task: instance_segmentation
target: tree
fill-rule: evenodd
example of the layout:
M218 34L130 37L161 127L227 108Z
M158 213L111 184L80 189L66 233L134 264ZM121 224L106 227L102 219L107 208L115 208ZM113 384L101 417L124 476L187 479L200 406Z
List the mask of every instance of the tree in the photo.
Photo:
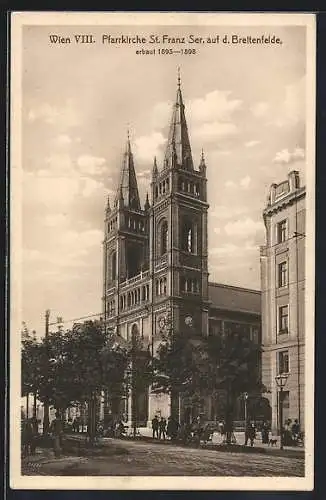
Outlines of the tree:
M235 403L238 397L245 392L260 393L264 388L261 382L259 369L261 348L247 337L236 331L234 331L215 336L209 336L203 340L201 351L203 355L201 366L202 368L201 385L204 392L214 398L223 392L225 397L225 406L224 410L227 435L227 443L231 443L231 436L232 432Z
M22 396L26 396L27 404L27 417L28 415L28 396L32 393L34 397L33 413L36 417L36 400L40 387L42 375L42 357L43 353L42 344L37 340L35 336L32 337L26 329L23 336L21 352L21 388Z
M159 345L154 361L154 390L158 392L167 392L171 394L172 411L174 411L174 417L178 418L177 411L178 405L172 403L177 394L187 398L193 405L207 395L223 406L223 410L227 432L227 442L231 442L233 419L236 400L243 392L260 393L264 388L261 383L259 370L260 362L260 346L254 343L239 331L232 331L216 336L206 336L202 335L190 338L183 335L174 335L171 331Z
M89 411L90 436L92 441L95 433L96 408L99 395L104 388L110 390L112 399L121 393L124 383L128 354L126 349L116 347L104 330L103 325L100 321L88 321L81 324L75 324L72 329L67 331L59 330L50 334L47 338L37 341L25 335L22 351L22 387L23 395L33 392L37 393L41 402L47 401L61 413L71 405L87 403Z
M197 349L201 342L197 339L189 339L184 335L175 333L170 331L158 346L157 352L153 361L154 373L153 391L169 393L171 396L171 409L172 417L177 420L179 419L179 396L194 399L198 397L200 390L200 383L201 377L200 364L201 352Z

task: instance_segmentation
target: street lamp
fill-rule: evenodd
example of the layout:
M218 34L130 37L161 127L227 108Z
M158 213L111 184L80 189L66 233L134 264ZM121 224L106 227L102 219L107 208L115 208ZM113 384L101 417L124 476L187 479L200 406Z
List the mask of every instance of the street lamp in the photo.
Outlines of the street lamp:
M281 373L275 377L276 384L279 389L279 416L280 438L280 449L283 449L283 433L282 429L283 419L283 391L284 387L286 384L289 374L290 373Z
M244 405L244 412L245 428L245 432L247 429L247 407L248 397L248 393L246 392L243 393Z

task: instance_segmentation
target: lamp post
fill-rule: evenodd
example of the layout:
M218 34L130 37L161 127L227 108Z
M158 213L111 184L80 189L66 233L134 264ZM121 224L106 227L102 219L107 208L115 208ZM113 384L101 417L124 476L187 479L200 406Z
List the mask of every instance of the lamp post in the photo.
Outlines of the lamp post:
M280 449L283 449L283 428L282 430L283 422L283 390L286 384L289 374L290 373L281 373L275 377L276 384L279 389L279 418L280 440Z
M46 373L47 383L48 385L49 368L48 363L49 365L49 326L50 310L46 310L45 313L45 341L47 356L47 362ZM44 406L43 425L43 434L45 435L48 433L50 421L49 423L49 405L48 390L48 386L46 390L47 392L46 396L45 398L43 408Z
M243 393L244 405L244 412L245 428L245 432L247 428L247 421L248 417L247 412L248 393L246 392Z

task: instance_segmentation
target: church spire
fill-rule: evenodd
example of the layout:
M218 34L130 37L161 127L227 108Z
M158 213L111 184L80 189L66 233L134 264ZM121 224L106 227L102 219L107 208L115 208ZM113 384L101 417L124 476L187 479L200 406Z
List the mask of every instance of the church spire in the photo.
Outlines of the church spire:
M169 167L178 166L187 170L194 170L189 137L185 114L185 107L183 101L181 87L180 69L178 68L177 92L176 99L173 109L167 145L165 154L164 167Z
M127 134L127 140L125 152L123 156L123 161L121 170L120 179L117 191L116 200L116 204L118 200L123 201L123 205L132 209L140 210L141 208L137 182L134 165L133 156L131 149L130 139L129 134L129 128Z
M158 170L156 157L155 155L154 160L152 172L152 176L155 177L156 177L158 173Z
M148 211L150 207L148 192L146 194L146 198L144 208L145 211Z
M110 202L109 198L109 194L107 197L107 201L106 210L108 213L111 212Z

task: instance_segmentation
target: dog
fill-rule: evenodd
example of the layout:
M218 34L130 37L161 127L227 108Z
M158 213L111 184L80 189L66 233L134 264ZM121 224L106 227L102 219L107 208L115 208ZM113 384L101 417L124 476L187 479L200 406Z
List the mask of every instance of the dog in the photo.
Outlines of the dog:
M276 438L273 438L269 439L268 447L269 446L276 446L277 444L277 440Z

